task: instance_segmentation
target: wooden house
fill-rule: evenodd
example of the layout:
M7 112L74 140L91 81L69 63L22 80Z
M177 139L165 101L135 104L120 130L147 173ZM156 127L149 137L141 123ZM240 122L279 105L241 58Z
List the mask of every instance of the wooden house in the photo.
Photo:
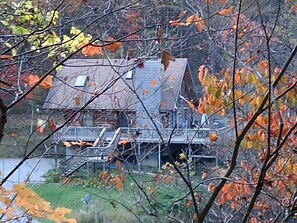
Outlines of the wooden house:
M70 119L69 124L58 134L59 140L72 140L95 141L102 129L106 129L112 139L114 131L119 128L123 128L121 139L128 138L136 134L139 146L150 144L160 144L161 140L166 140L170 137L173 144L185 145L194 144L199 146L207 144L205 138L210 130L206 128L195 129L193 124L195 121L193 113L184 99L197 101L195 89L188 63L187 58L177 58L169 64L165 71L160 59L127 61L122 59L69 59L55 76L54 87L50 89L43 107L45 109L56 110L60 111L66 119ZM159 168L161 164L161 156L166 156L165 152L160 155L161 147L158 153L159 159Z

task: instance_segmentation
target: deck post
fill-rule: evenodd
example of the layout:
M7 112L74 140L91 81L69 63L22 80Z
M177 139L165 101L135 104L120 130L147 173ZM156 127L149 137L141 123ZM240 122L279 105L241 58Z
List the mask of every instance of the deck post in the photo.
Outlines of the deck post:
M55 140L54 144L54 148L55 160L55 169L59 168L58 167L58 149L57 148L58 144Z
M137 160L138 164L138 170L140 173L141 169L141 148L140 143L136 143L135 147L136 145L138 149L138 155L136 156L138 156Z
M161 144L159 141L158 148L158 171L161 171Z

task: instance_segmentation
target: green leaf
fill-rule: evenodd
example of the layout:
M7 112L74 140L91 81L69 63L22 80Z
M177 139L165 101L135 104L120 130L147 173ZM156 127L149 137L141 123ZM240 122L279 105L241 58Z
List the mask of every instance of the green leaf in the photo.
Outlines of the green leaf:
M8 26L10 24L6 21L2 20L0 21L4 26Z
M221 96L221 89L218 89L215 94L215 97L218 98Z
M11 27L13 34L20 35L30 34L30 30L20 26L11 26Z

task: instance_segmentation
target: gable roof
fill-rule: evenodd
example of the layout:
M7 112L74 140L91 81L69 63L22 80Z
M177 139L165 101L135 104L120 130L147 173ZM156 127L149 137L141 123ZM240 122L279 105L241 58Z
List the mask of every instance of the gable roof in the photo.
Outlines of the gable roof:
M146 69L146 65L151 62L156 63L161 63L160 59L156 60L145 61L143 65L138 68L134 63L121 59L114 59L110 60L104 59L69 59L64 65L62 69L55 75L54 86L50 89L45 102L43 108L48 109L78 109L94 95L94 92L98 92L105 91L90 104L85 109L129 110L135 110L135 104L139 101L131 89L135 91L135 86L132 73L132 78L128 78L133 68L140 69ZM186 58L177 58L174 62L171 61L166 71L161 73L160 82L161 80L161 98L160 109L173 110L179 94L180 89L185 73L188 68L188 63ZM144 95L139 95L140 99Z

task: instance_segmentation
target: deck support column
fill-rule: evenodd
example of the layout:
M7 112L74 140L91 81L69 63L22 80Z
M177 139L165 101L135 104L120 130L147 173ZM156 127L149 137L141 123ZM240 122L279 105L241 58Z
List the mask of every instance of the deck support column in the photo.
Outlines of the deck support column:
M141 147L140 143L136 143L136 145L138 149L137 159L138 169L139 173L141 170Z
M158 171L162 170L161 169L161 143L159 143L158 148Z

